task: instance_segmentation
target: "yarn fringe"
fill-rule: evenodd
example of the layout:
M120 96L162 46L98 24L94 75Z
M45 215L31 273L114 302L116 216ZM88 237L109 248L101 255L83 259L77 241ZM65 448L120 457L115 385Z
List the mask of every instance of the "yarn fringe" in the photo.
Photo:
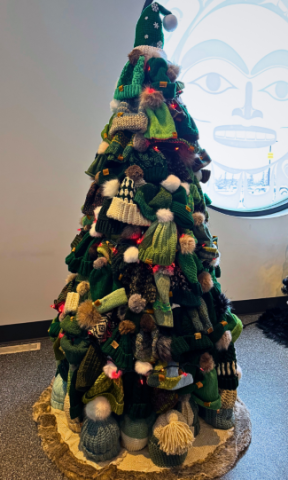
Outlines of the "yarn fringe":
M177 420L171 422L167 425L161 429L159 437L159 448L163 451L168 455L181 455L187 451L191 447L194 440L194 436L190 429L188 425L183 422Z
M51 413L50 401L53 382L41 395L39 399L33 406L33 419L38 425L38 434L41 440L43 450L51 461L55 463L60 472L70 480L173 480L176 478L189 478L189 480L199 480L205 477L206 480L211 480L222 476L232 469L243 456L246 452L251 442L251 423L249 413L243 402L238 397L235 407L235 411L236 423L234 429L234 434L229 438L225 444L221 445L212 453L207 458L205 462L199 461L191 466L185 465L177 468L165 469L159 472L149 472L129 471L119 470L115 464L111 464L103 469L99 470L79 460L73 455L68 446L63 440L57 430L57 423L55 415Z

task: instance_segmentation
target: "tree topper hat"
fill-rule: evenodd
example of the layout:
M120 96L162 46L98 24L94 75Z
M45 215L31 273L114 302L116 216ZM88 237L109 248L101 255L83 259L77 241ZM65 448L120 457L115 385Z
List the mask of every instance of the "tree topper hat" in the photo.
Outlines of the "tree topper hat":
M161 5L155 2L144 9L140 17L136 26L136 31L134 47L146 45L158 48L163 48L164 42L164 36L162 28L162 21L160 15L161 13L164 17L163 22L163 26L165 30L171 32L175 30L177 26L177 17Z

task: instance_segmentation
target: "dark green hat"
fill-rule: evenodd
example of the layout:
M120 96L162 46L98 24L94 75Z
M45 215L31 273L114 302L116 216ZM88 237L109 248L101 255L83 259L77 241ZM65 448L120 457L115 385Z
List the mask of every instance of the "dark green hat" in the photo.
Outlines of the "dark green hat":
M163 25L164 29L168 31L173 31L177 26L177 18L168 10L158 3L155 2L150 5L144 9L137 23L136 27L136 31L134 47L146 45L158 48L163 48L164 42L164 36L162 28L162 22L160 14L164 16Z

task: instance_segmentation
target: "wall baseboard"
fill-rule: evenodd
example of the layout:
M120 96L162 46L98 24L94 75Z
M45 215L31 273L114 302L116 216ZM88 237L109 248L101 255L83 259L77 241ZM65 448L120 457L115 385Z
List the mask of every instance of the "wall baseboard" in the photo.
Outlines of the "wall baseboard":
M20 341L46 337L48 336L48 329L52 320L47 320L43 321L33 322L18 324L0 326L0 343ZM268 309L275 308L283 308L287 307L287 296L275 297L268 298L233 301L233 313L239 315L258 314L262 313Z

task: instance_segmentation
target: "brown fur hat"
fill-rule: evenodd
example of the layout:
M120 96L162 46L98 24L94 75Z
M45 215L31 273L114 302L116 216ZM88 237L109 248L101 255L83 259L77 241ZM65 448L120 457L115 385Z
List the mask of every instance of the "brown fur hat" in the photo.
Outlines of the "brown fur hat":
M94 306L91 300L87 300L79 305L77 312L77 321L80 328L86 329L86 330L93 327L99 323L101 322L102 318L101 316Z
M183 254L189 254L193 253L196 247L196 243L194 238L192 236L185 234L184 234L180 237L179 241L182 255Z
M213 280L209 272L203 271L198 276L198 280L201 286L203 293L207 293L208 292L212 289L214 284L213 281Z
M141 180L144 176L144 173L140 166L134 165L130 165L125 171L125 175L131 179L135 182L139 181L140 178Z
M83 281L78 284L76 289L77 293L79 293L80 296L84 296L90 289L90 285L89 282L85 281Z
M161 91L156 90L149 87L146 87L142 92L140 96L140 107L144 109L148 108L152 110L156 110L158 108L162 105L164 101L164 97Z
M134 66L136 65L139 59L139 58L142 54L141 50L136 48L134 48L128 55L129 62Z
M215 364L212 356L207 352L206 352L202 354L199 361L199 365L204 371L204 373L207 373L211 371L215 368Z
M151 315L147 314L143 314L140 321L140 328L145 332L152 332L156 327L154 318Z
M175 82L178 77L180 72L180 68L179 66L174 64L170 64L167 71L167 75L169 78L171 82Z
M132 321L128 320L124 320L120 322L119 327L119 332L121 335L125 335L129 333L133 333L135 332L136 326Z
M203 213L199 212L196 212L192 214L193 220L194 220L194 224L195 226L199 226L205 222L205 215Z
M132 312L137 313L141 313L144 309L146 305L146 300L139 294L134 294L129 298L128 305L128 306Z

